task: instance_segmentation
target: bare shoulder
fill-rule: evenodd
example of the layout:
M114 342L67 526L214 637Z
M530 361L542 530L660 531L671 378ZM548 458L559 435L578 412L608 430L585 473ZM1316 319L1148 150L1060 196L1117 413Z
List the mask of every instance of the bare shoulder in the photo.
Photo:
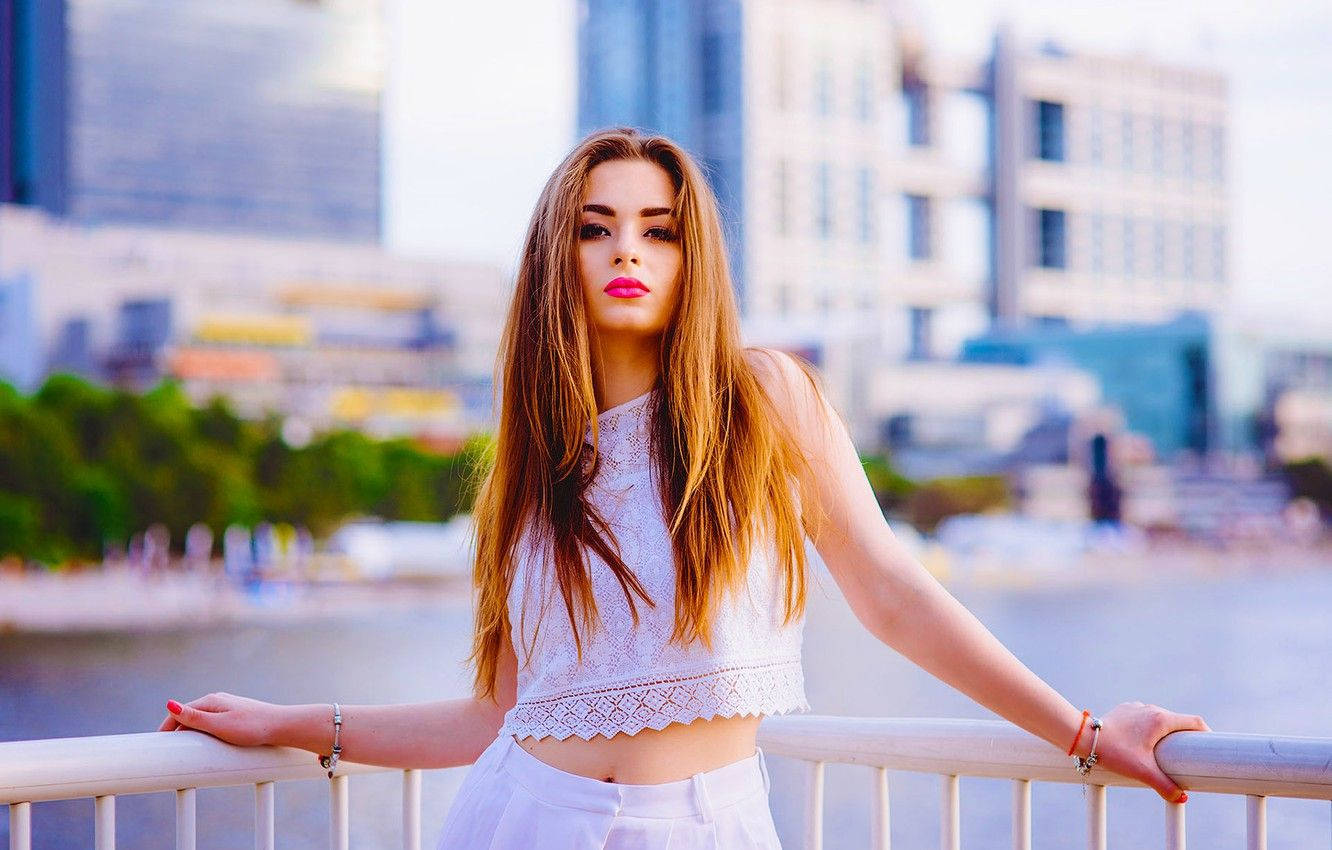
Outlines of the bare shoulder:
M825 402L817 370L803 359L784 351L761 347L747 347L742 351L764 391L784 419L799 430L813 423L812 418L823 412Z
M770 348L753 346L743 349L743 354L768 395L776 402L788 401L800 398L803 394L817 390L814 368L801 359L787 352Z

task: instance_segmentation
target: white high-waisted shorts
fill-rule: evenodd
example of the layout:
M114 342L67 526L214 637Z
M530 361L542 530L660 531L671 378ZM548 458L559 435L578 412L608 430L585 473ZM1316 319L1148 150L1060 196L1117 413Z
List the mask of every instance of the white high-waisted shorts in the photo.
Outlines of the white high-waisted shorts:
M479 756L466 775L453 800L436 850L660 850L781 850L767 795L770 785L765 758L761 748L747 758L677 781L648 785L614 783L570 773L543 762L520 747L510 734L502 734Z

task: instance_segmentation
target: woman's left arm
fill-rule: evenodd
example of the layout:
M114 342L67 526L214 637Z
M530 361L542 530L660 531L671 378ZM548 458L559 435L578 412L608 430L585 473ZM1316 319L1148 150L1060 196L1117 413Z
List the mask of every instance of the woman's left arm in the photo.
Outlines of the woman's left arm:
M1009 721L1067 753L1083 721L1082 713L1018 660L904 548L884 519L852 442L839 416L790 357L778 351L751 360L809 461L812 477L809 489L827 519L811 539L858 619L873 635L923 669ZM1183 802L1188 796L1159 768L1152 751L1161 739L1174 731L1211 731L1201 717L1172 712L1139 702L1125 702L1106 713L1097 743L1098 765L1146 784L1170 802ZM1088 756L1092 733L1088 727L1079 738L1075 754Z

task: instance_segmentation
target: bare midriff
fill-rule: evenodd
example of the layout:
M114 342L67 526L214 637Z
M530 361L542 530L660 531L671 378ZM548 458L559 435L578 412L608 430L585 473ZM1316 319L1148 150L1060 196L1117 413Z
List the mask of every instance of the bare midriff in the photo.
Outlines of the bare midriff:
M632 735L618 733L609 738L599 734L586 741L575 734L562 740L550 737L540 739L515 737L518 746L540 760L563 771L604 781L628 784L657 784L681 780L746 758L755 754L759 715L700 719L687 724L673 723L660 730L646 729Z

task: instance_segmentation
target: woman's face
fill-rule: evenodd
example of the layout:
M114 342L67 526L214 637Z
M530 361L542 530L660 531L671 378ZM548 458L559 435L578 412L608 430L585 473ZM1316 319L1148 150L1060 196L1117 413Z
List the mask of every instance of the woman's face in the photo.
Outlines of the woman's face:
M668 172L656 163L638 159L604 161L591 169L579 212L578 249L579 273L589 320L600 335L660 335L670 320L678 297L682 254L678 223L671 214L675 190Z

